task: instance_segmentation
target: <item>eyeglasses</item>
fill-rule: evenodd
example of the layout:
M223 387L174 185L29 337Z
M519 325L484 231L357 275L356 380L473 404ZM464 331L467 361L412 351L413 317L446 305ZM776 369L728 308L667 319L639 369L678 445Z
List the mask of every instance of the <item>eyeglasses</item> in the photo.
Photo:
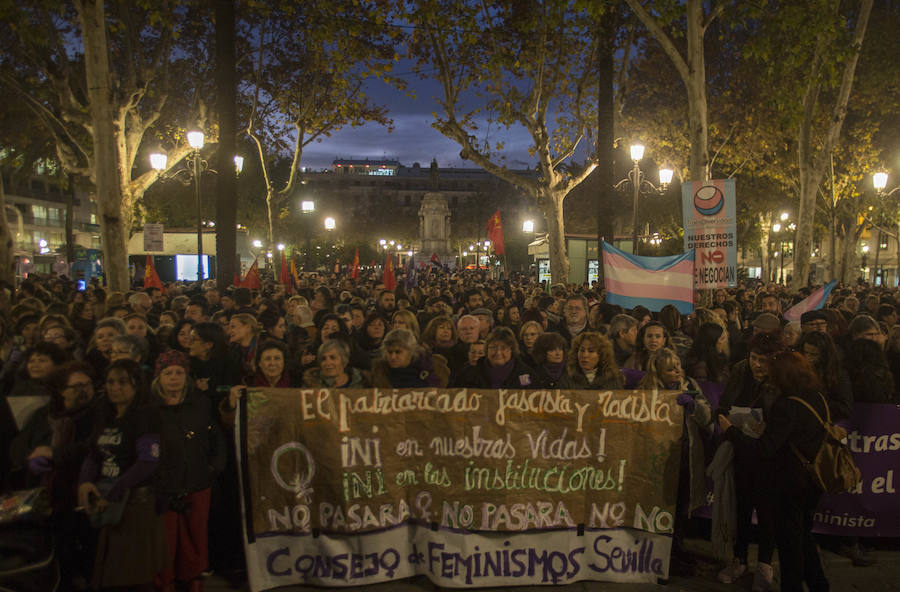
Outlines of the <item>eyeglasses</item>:
M487 349L492 352L505 351L511 351L511 347L505 344L501 343L492 343Z

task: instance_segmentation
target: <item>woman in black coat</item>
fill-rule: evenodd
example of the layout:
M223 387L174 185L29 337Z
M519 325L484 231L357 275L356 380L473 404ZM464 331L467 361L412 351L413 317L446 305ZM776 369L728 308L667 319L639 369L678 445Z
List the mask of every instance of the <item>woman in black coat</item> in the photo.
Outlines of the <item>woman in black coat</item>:
M225 443L207 396L195 388L189 379L190 361L186 353L170 350L160 355L156 364L156 375L152 387L154 404L158 407L159 419L160 459L155 478L155 491L164 510L163 520L169 544L169 555L171 566L160 573L157 584L161 590L171 590L175 580L190 584L192 590L202 589L202 575L208 566L208 520L210 504L211 486L217 474L224 468L226 460Z
M736 449L772 461L775 467L769 477L775 505L775 536L779 554L781 591L802 591L804 581L811 592L828 590L829 586L825 576L812 530L814 511L822 493L801 461L800 454L806 459L814 459L824 438L824 427L807 406L811 406L821 418L827 418L829 412L825 398L821 394L822 384L812 367L800 353L784 351L772 355L769 366L769 379L781 393L766 416L766 425L760 439L751 438L732 425L724 415L718 418L725 439L732 442Z

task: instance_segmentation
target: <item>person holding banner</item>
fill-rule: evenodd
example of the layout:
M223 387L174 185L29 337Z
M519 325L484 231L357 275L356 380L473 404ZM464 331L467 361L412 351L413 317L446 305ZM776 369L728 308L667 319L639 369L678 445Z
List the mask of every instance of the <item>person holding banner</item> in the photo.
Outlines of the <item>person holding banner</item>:
M801 354L791 351L780 351L771 356L768 368L768 376L779 394L767 414L765 429L759 438L750 437L733 425L725 415L719 415L718 422L725 439L733 443L738 454L762 458L772 463L773 470L766 475L768 487L773 492L775 516L775 535L779 552L781 591L786 592L802 592L804 582L810 592L828 591L829 587L812 533L813 515L822 493L799 457L814 458L818 452L825 434L822 424L802 402L791 399L797 397L816 410L820 417L828 417L828 406L822 394L823 386L812 367ZM765 577L771 575L761 569L760 573ZM767 583L771 587L771 577L766 577Z
M671 569L681 575L694 575L696 562L684 546L684 530L691 511L706 505L706 493L704 440L710 435L712 426L711 406L694 379L685 377L680 360L676 352L668 348L662 348L650 356L645 374L639 383L638 388L682 391L677 398L677 403L683 408L684 430L682 440L676 514L673 535L673 563Z

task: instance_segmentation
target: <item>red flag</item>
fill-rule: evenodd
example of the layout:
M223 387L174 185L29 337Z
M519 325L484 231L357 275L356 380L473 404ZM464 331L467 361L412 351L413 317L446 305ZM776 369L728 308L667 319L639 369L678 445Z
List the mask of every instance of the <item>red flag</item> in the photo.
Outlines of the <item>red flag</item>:
M153 265L152 258L149 254L146 257L144 285L145 289L154 288L160 289L163 294L167 293Z
M287 287L287 291L290 292L291 290L291 279L287 264L285 252L283 249L281 253L280 273L279 282Z
M391 253L388 253L386 259L383 275L382 282L387 290L393 291L396 287L396 280L393 268L393 257Z
M256 258L241 283L241 287L245 287L249 289L261 289L261 284L258 266L258 261Z
M359 267L359 252L358 247L355 250L354 257L350 273L350 277L355 281L358 279Z
M491 217L487 225L488 238L489 238L493 247L494 251L497 255L504 255L505 249L502 226L499 208Z
M431 264L437 267L442 267L442 264L438 255L435 251L431 256L430 261Z

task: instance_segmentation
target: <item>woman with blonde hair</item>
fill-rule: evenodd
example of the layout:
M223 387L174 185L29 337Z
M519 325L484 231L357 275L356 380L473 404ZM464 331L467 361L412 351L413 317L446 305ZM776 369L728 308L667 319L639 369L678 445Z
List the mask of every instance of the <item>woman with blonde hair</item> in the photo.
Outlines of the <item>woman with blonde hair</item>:
M638 389L681 390L676 402L684 409L684 431L687 435L687 446L682 446L681 471L679 477L676 513L673 542L673 569L687 575L692 575L696 563L683 546L685 521L693 510L706 505L706 484L703 440L710 432L712 418L710 405L694 380L685 376L677 352L664 347L651 355L648 361L645 375L638 385Z
M244 374L251 374L255 373L256 368L255 364L256 352L261 327L255 317L247 313L238 313L231 317L227 331L230 343L235 344L243 364Z
M418 321L414 313L407 309L398 310L392 315L391 322L391 330L400 328L409 330L415 337L418 342L420 339L420 329Z
M534 357L534 348L538 339L544 332L544 328L540 322L533 320L524 321L518 331L518 337L520 348L520 359L527 365L534 368L537 363Z
M560 381L559 388L568 389L582 389L586 388L605 389L619 389L624 387L624 378L616 362L612 344L607 337L597 332L583 332L573 339L569 350L567 363L566 374Z

